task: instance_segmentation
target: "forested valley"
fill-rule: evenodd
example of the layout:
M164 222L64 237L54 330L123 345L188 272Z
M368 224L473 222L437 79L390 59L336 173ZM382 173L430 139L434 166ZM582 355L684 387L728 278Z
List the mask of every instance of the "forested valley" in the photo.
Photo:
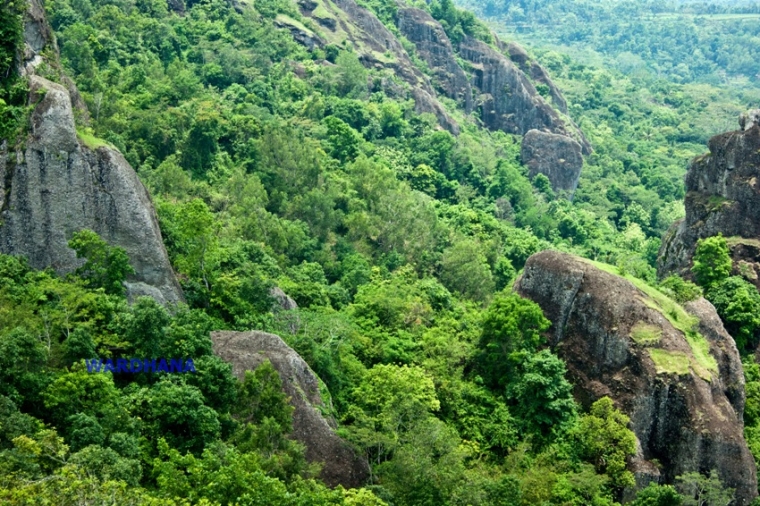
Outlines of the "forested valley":
M760 367L754 359L760 340L760 295L752 250L758 240L727 230L694 237L687 262L674 267L673 224L699 203L707 214L727 212L739 197L701 196L683 182L692 159L705 160L710 137L739 128L739 115L760 105L760 2L730 2L479 0L404 3L388 0L87 0L5 0L0 9L0 159L2 187L0 254L0 503L16 505L539 505L650 506L758 504L755 460L760 461ZM263 332L279 336L310 369L318 402L296 384L295 391L363 465L313 460L294 413L300 410L274 357L239 375L217 350L216 331ZM87 210L90 226L77 226L71 217L93 201L42 189L54 166L72 181L76 164L93 168L84 185L109 202L119 199L105 172L130 165L149 195L117 219L139 215L156 226L156 255L169 258L160 290L149 287L162 267L134 256L155 247L116 239L123 224ZM682 425L704 435L705 455L725 444L748 458L736 474L708 455L680 460L641 436L636 392L603 384L607 374L648 378L647 388L672 388L652 403L694 413L676 424L652 418L651 441L683 440ZM580 174L569 190L527 163L523 139L541 126L521 127L520 110L506 112L498 125L486 116L500 106L497 93L519 96L549 118L545 135L562 135L582 159ZM93 372L91 359L192 359L196 373ZM444 75L404 25L412 14L435 21L452 55ZM525 45L525 69L543 68L550 79L515 68L519 88L486 89L488 65L512 70L511 42ZM598 329L600 367L584 369L589 354L572 349L574 336ZM34 240L61 235L68 257L44 256ZM700 422L713 416L690 390L707 393L729 430ZM29 188L44 202L45 222L22 221L37 212ZM457 75L468 96L449 91L443 76ZM387 39L380 51L368 42L370 27ZM56 127L71 115L73 145ZM359 481L326 478L327 464ZM547 275L563 261L571 266L566 277ZM41 255L20 254L27 237ZM65 233L50 230L58 222L70 224ZM546 249L560 259L541 264ZM759 129L748 118L746 139ZM150 225L128 237L150 236ZM124 175L115 186L134 184Z

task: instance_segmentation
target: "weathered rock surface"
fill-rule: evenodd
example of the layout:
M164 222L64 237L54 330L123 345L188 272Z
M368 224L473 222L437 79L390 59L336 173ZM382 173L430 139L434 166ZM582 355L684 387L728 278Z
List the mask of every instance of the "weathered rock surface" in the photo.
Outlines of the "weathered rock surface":
M306 459L323 464L320 476L323 481L330 486L358 487L363 485L369 477L369 467L367 461L358 456L348 444L335 434L336 422L330 415L322 414L329 409L320 393L319 379L302 358L278 336L261 332L240 332L220 331L211 333L214 353L232 364L234 375L242 379L246 371L253 370L266 360L270 361L281 377L284 390L294 408L292 437L306 445Z
M346 42L351 46L365 67L381 70L386 68L410 87L409 96L414 100L416 111L420 113L431 113L435 115L440 125L455 135L459 133L459 126L438 101L428 78L414 65L406 51L399 41L371 11L359 5L353 0L297 0L302 15L315 21L320 28L325 42L340 45Z
M576 399L585 406L606 395L631 418L631 427L638 439L640 450L632 465L640 488L652 480L671 484L675 477L686 472L717 470L724 484L736 489L737 504L748 505L757 495L756 467L743 436L744 379L738 351L709 302L700 299L684 308L697 318L698 331L709 345L709 355L715 362L709 369L703 365L710 359L690 345L684 334L669 321L656 301L624 278L608 273L581 259L564 253L545 251L531 256L515 285L518 293L537 302L552 323L550 345L567 362L569 379L574 383ZM653 360L655 354L673 361L669 367ZM680 370L668 368L680 362ZM655 458L662 466L658 469L653 462Z
M674 224L664 236L658 259L658 275L663 276L674 272L689 277L697 240L720 233L727 237L733 256L735 273L743 275L759 287L758 274L760 270L760 126L753 123L747 130L729 132L712 137L708 143L709 153L694 159L686 175L685 218Z
M70 91L63 86L36 75L34 70L43 61L40 52L49 45L55 50L52 34L39 4L34 0L31 4L25 28L26 40L24 72L30 82L31 128L23 149L16 150L5 141L0 149L0 252L27 256L34 268L52 267L59 273L70 272L83 263L66 244L74 233L85 228L92 229L110 243L125 248L136 273L127 282L128 296L150 295L163 303L175 303L184 300L165 251L157 219L149 195L133 170L118 151L106 145L94 149L86 146L77 135ZM75 91L75 87L69 80L68 85Z
M507 53L512 61L526 74L532 78L535 82L546 85L549 90L549 94L552 100L552 104L562 113L567 114L568 112L566 100L559 89L551 79L547 71L537 62L531 59L525 49L514 41L507 44L499 41L499 48Z
M468 77L457 62L454 49L442 26L428 13L420 9L414 8L405 8L398 11L398 27L402 34L415 45L417 53L428 65L434 74L436 84L442 94L457 101L468 115L473 109L473 99L472 88Z
M269 292L270 296L274 299L275 303L275 310L281 310L285 311L297 309L298 307L296 301L289 296L280 288L275 286Z
M523 164L529 167L529 178L541 173L547 176L556 192L565 192L571 198L577 187L583 164L582 148L580 144L567 136L535 130L531 130L524 135L521 147L521 157Z
M587 154L591 152L590 144L576 127L561 117L538 93L534 86L523 72L508 58L485 43L468 36L459 45L459 55L471 63L473 68L473 86L480 92L476 100L482 121L491 129L522 135L533 129L547 131L575 139L583 147L583 152Z

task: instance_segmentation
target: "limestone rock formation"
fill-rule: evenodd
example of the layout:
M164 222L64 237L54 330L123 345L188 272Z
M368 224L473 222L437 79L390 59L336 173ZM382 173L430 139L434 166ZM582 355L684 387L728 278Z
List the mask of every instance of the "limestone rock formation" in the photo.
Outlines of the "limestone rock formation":
M564 253L545 251L528 258L523 275L514 284L518 293L537 302L551 321L550 345L567 363L569 379L574 383L576 399L586 406L603 396L609 396L631 419L631 428L638 438L639 452L632 464L640 488L652 480L671 484L675 477L686 472L717 470L724 484L736 489L737 504L748 505L757 495L757 481L755 464L743 436L744 381L739 354L732 339L726 332L712 306L705 300L694 301L684 309L652 289L607 272L587 261ZM655 458L662 467L654 465Z
M534 86L523 72L515 66L511 60L487 44L468 36L459 45L459 55L471 63L473 68L473 86L480 92L476 100L483 122L491 129L522 135L533 129L544 130L576 139L586 155L591 152L590 144L576 127L561 117L538 93Z
M457 101L463 108L468 115L473 109L473 100L472 89L468 77L458 63L453 47L443 28L429 13L417 8L405 8L398 11L398 27L402 34L415 45L417 53L428 65L434 74L434 81L442 94Z
M366 460L358 456L348 444L335 434L336 422L327 412L330 408L322 397L318 378L305 361L278 336L261 332L242 332L220 331L211 333L214 353L232 364L234 375L242 379L246 371L252 370L268 359L281 376L284 390L294 408L293 417L293 438L305 444L307 461L323 463L320 477L328 486L360 487L369 478L369 466Z
M582 149L580 144L567 136L539 131L534 129L525 134L521 147L521 160L529 169L529 178L541 173L547 176L555 192L565 192L571 198L577 187L583 163Z
M302 15L313 20L319 27L326 43L340 45L346 42L353 48L366 68L387 69L410 87L410 97L414 100L417 112L434 114L440 125L455 135L459 133L459 126L438 101L428 78L414 65L406 51L399 41L371 11L359 5L353 0L297 0Z
M0 148L0 249L3 253L27 256L34 268L52 267L59 273L70 272L83 263L66 244L74 232L87 228L92 229L110 243L125 248L136 273L127 283L128 296L150 295L162 303L174 303L184 300L163 244L157 218L148 193L133 170L119 152L105 143L99 146L88 146L78 135L75 124L72 94L79 101L75 86L68 80L68 88L36 75L36 68L44 62L40 51L49 46L56 50L54 40L40 4L35 0L31 4L25 28L26 44L22 71L30 83L29 103L33 106L30 133L22 148L17 149L5 140Z
M551 79L547 71L537 62L531 59L525 49L514 41L507 44L499 41L499 48L507 53L512 61L527 75L536 82L544 85L548 88L552 103L558 110L564 114L568 113L567 102L559 89Z
M759 287L758 274L760 270L760 126L752 122L745 131L736 131L724 133L711 138L708 144L709 152L693 161L686 175L685 218L675 223L665 235L658 257L658 275L663 276L674 272L689 277L693 254L699 239L716 235L720 233L727 237L734 261L734 273L744 276Z

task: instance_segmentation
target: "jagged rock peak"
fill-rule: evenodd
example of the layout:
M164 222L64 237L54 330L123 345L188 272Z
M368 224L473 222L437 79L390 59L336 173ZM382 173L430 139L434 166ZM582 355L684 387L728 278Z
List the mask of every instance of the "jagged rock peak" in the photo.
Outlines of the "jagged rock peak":
M331 411L330 400L323 398L320 392L320 380L303 359L278 336L257 331L247 332L217 331L211 333L214 353L232 365L234 375L242 380L246 371L252 371L266 360L270 361L281 377L284 392L289 396L291 404L294 408L292 437L305 445L307 461L322 463L320 478L330 486L342 485L347 488L361 487L369 477L369 466L367 461L357 455L350 446L335 433L337 424L331 415L322 413Z
M685 218L673 224L664 237L658 257L658 274L663 277L670 273L677 273L689 277L697 241L703 238L721 234L727 238L734 262L735 273L744 275L759 287L758 273L760 273L760 126L754 121L747 125L748 129L723 133L710 139L708 145L710 152L693 160L685 178Z
M687 472L716 470L724 484L736 489L736 504L747 505L757 496L756 466L743 435L744 379L739 353L711 304L701 299L682 307L642 282L633 282L610 272L613 268L554 251L543 251L530 257L521 276L514 285L518 293L538 303L551 322L550 345L566 362L576 398L585 407L607 395L631 418L631 428L638 439L639 451L631 463L639 488L652 481L672 484L675 477Z
M73 104L84 106L73 82L62 78L67 87L37 75L37 69L43 66L60 74L59 61L46 61L41 52L49 46L57 58L55 41L38 0L31 0L25 23L25 48L21 71L30 83L29 103L33 106L29 136L21 147L10 146L7 141L0 141L0 211L2 218L0 229L0 252L26 256L34 268L52 267L59 273L70 272L83 263L66 244L75 232L85 228L92 229L110 243L125 248L136 273L127 281L128 296L150 295L162 303L175 303L183 300L182 292L176 280L163 244L157 218L148 193L122 155L103 141L90 146L78 136Z

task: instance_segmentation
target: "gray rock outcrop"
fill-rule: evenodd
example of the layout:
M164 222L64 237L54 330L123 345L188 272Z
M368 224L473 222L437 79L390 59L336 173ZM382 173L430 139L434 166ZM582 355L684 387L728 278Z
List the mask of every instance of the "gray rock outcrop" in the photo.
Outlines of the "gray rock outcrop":
M529 177L533 178L540 173L546 175L550 181L555 192L565 192L571 200L577 187L583 164L582 148L580 144L567 136L535 130L531 130L524 136L521 147L521 160L529 169Z
M428 78L416 67L400 42L371 11L359 5L353 0L298 0L298 5L303 16L314 21L319 26L325 43L340 45L347 43L352 47L365 67L380 70L386 69L409 86L408 95L414 100L416 113L433 113L441 126L457 136L459 132L459 126L438 101L434 90Z
M583 152L587 154L591 152L590 145L581 132L570 122L562 118L559 113L544 100L525 74L508 58L488 45L467 35L459 46L459 55L472 64L472 85L480 93L476 100L482 121L492 130L502 130L508 133L523 135L533 129L551 132L575 139L582 147Z
M454 49L442 26L428 12L415 8L404 8L398 10L398 20L397 24L400 31L408 40L415 44L417 54L428 64L434 75L434 84L438 87L441 94L457 101L468 115L473 109L473 94L469 79L457 61Z
M566 362L577 400L586 407L603 396L609 396L631 419L631 427L638 440L639 451L632 464L639 488L650 482L673 483L676 476L693 471L708 472L714 468L725 485L736 489L736 504L747 505L757 496L756 467L743 436L744 382L740 358L734 342L724 329L713 307L703 298L682 308L652 289L639 288L624 278L604 271L585 260L564 253L545 251L529 257L522 275L515 283L517 292L539 304L550 321L550 345Z
M566 101L560 90L551 79L547 71L537 62L530 57L525 49L514 41L507 44L499 41L499 48L507 53L512 61L527 75L535 82L545 85L549 91L549 95L552 100L552 105L564 114L568 114L568 110Z
M320 478L330 486L358 487L363 485L369 477L369 466L367 461L357 455L350 446L335 433L337 422L327 412L331 410L322 397L318 378L305 361L278 336L261 332L242 332L220 331L211 333L214 353L232 365L234 375L242 380L246 371L253 370L266 360L270 361L281 377L284 390L294 408L292 437L305 445L307 461L322 463Z
M158 222L150 197L134 171L118 151L102 142L100 146L88 145L77 135L71 93L66 87L34 74L36 67L43 62L41 51L50 45L55 55L55 43L39 3L35 0L30 5L25 31L26 42L22 72L30 82L29 104L33 106L29 136L19 149L3 140L0 150L0 251L6 254L26 256L34 268L51 267L62 274L70 272L83 263L67 245L74 233L85 228L93 230L110 243L125 248L136 273L127 281L128 296L151 295L163 304L183 301L182 292L176 280L163 244ZM68 81L68 86L73 89L75 100L80 100L74 84Z
M727 238L734 262L734 273L745 277L760 288L758 277L760 270L760 126L753 123L744 131L734 131L718 135L708 140L709 153L696 158L692 163L685 177L685 218L675 223L664 236L658 258L658 274L662 277L674 272L689 277L697 241L720 233Z

